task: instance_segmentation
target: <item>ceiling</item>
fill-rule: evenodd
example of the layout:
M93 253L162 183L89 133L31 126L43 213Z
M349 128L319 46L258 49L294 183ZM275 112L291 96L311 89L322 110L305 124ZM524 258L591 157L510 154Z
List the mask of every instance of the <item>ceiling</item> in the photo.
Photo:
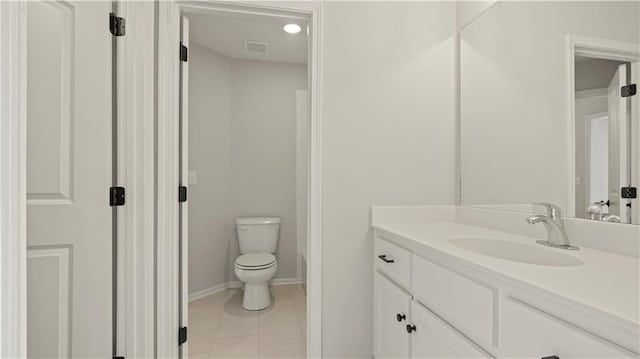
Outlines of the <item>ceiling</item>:
M574 59L575 62L577 63L591 60L593 58L582 56L576 55Z
M618 67L625 63L620 61L583 57L575 56L575 90L579 91L591 89L606 88L608 87L618 68Z
M303 64L307 62L307 40L306 21L297 19L293 20L284 18L239 14L226 15L198 14L187 14L190 21L190 41L197 43L227 57L238 59ZM253 41L268 43L267 53L246 53L245 48L245 41ZM299 34L289 34L283 31L283 26L288 23L297 23L303 28Z

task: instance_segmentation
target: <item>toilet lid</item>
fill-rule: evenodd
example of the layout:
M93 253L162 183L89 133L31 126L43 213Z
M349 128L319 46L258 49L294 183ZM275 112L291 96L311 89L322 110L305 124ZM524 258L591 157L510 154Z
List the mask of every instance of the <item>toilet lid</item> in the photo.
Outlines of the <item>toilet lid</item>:
M273 264L276 260L275 256L269 253L250 253L248 254L244 254L238 257L235 262L236 265L242 267L247 267L251 268L267 266Z

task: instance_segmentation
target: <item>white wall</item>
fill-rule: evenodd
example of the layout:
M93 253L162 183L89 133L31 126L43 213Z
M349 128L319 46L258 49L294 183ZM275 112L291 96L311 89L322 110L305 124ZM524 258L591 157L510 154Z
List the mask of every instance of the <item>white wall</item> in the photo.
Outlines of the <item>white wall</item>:
M323 109L323 163L322 225L323 267L323 356L328 358L353 357L370 358L372 354L373 239L369 224L369 209L371 205L454 204L455 163L454 118L454 62L455 2L325 2L323 12Z
M476 0L466 1L456 0L456 26L457 30L461 30L465 26L471 22L477 17L499 0Z
M296 200L296 90L307 88L306 66L229 59L193 42L190 49L190 125L189 162L190 170L197 172L198 182L190 185L189 200L189 294L236 280L232 265L239 254L234 218L244 216L279 216L283 218L277 255L279 268L275 278L293 278L297 277Z
M306 65L285 64L239 60L233 60L232 65L232 81L231 92L232 114L231 135L232 211L233 217L254 216L277 216L282 217L277 255L278 267L276 278L295 278L297 273L296 200L296 90L307 88L307 74ZM230 246L230 272L235 281L233 271L233 261L239 255L238 244L234 231L234 238Z
M521 2L499 1L463 29L461 36L461 114L462 198L464 204L514 204L546 201L558 204L565 208L575 205L567 203L567 115L568 111L566 61L566 35L570 34L639 42L638 2L535 2Z
M229 244L234 237L231 204L231 60L191 41L190 47L189 72L189 109L190 117L189 140L189 167L198 173L198 183L189 186L189 294L228 282Z

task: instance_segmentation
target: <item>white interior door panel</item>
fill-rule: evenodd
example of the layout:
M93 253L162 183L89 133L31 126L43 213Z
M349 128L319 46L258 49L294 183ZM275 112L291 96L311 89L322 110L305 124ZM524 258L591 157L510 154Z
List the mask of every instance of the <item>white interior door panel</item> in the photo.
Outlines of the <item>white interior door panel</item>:
M31 1L26 3L27 15L27 238L28 245L27 264L28 299L27 312L28 336L28 358L106 358L112 356L112 210L109 204L108 192L112 179L112 135L111 80L112 40L108 25L112 2L52 1Z

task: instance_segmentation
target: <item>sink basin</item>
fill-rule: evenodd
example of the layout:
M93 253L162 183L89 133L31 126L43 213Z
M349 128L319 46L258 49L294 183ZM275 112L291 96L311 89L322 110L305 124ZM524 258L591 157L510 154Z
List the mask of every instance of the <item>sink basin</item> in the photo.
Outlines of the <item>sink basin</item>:
M514 242L493 239L465 238L455 238L448 241L454 246L483 255L515 262L548 266L575 266L583 264L581 260L572 256L558 252L562 249L554 249L534 244L525 244Z

